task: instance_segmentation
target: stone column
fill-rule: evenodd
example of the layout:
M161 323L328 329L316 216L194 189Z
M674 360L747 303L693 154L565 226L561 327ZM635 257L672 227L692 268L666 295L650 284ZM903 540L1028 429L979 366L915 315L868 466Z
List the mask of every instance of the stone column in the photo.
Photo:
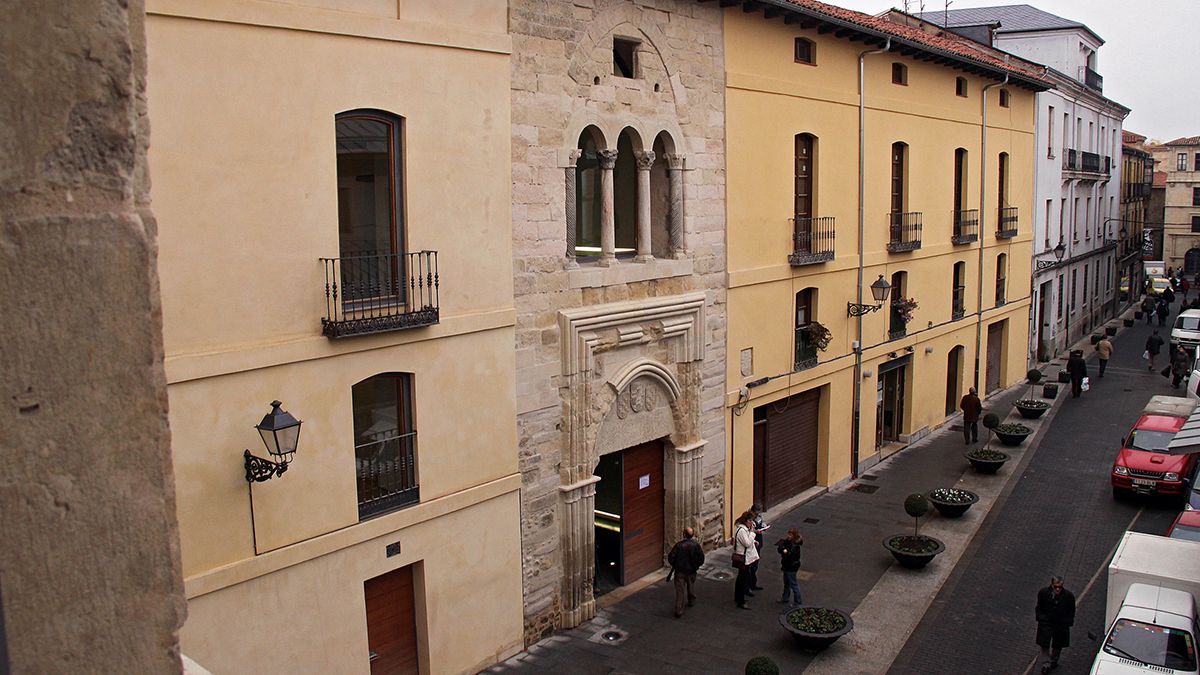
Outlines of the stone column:
M634 262L649 262L654 259L651 249L650 171L655 159L655 153L650 151L636 153L635 158L638 174L637 213L637 254Z
M571 628L595 617L595 603L593 585L595 570L595 533L594 529L595 485L601 478L590 476L578 482L559 487L561 498L561 512L560 516L562 564L562 628Z
M701 495L703 487L703 454L707 441L702 439L688 445L667 449L667 457L665 482L666 496L664 507L665 539L669 542L677 541L682 535L683 527L694 527L699 537L701 530Z
M613 172L619 151L612 149L606 149L598 152L601 175L601 251L599 262L600 266L609 266L616 263L615 252L615 233Z
M565 265L567 269L573 269L578 267L576 256L577 230L577 162L582 152L577 149L571 151L569 155L569 163L565 171L565 199L566 233L566 256Z
M669 203L669 233L671 256L676 259L684 258L687 254L684 221L684 183L683 179L684 157L678 154L667 154L666 159L668 163L670 196Z

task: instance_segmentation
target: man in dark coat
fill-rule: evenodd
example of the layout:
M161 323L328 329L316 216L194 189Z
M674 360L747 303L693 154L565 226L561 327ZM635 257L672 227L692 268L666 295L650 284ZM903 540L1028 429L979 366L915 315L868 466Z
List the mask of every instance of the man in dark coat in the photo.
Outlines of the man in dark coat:
M1160 300L1157 305L1155 310L1158 321L1158 325L1161 327L1166 325L1166 321L1170 312L1169 303L1164 300Z
M1087 367L1081 351L1077 350L1072 350L1069 357L1066 368L1070 377L1072 392L1072 397L1076 398L1080 396L1082 389L1082 380L1087 377Z
M702 547L694 538L694 529L686 526L683 539L676 543L668 555L668 562L672 568L675 588L675 618L683 616L685 606L693 606L695 601L694 586L697 572L704 562L705 557Z
M971 387L966 395L963 396L960 402L960 407L963 413L963 429L965 444L970 444L978 441L978 423L982 410L981 400L978 396L975 388Z
M1149 365L1147 369L1153 371L1155 366L1155 357L1159 354L1164 343L1163 339L1159 335L1157 330L1154 330L1151 336L1148 337L1145 344L1145 351L1148 357Z
M1041 651L1043 662L1041 673L1047 673L1058 667L1061 650L1070 646L1070 629L1073 624L1075 615L1075 596L1065 588L1061 577L1053 576L1049 586L1038 591L1035 615L1037 623L1036 642Z

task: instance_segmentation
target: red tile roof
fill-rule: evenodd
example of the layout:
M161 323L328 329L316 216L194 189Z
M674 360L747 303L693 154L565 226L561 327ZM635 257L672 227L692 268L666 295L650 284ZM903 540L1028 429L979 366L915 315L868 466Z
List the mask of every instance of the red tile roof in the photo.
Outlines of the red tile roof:
M1185 146L1200 145L1200 136L1194 136L1190 137L1182 137L1168 142L1163 145L1167 146Z
M1146 140L1146 136L1127 130L1122 130L1122 142L1129 144L1138 144L1142 143Z
M926 32L920 28L901 24L879 17L847 9L815 0L780 0L774 4L781 6L793 6L810 15L830 18L840 23L854 25L885 36L892 36L919 47L927 48L945 55L962 59L1015 75L1022 79L1048 88L1051 84L1042 78L1045 71L1043 67L1014 56L1009 55L940 28L936 34Z

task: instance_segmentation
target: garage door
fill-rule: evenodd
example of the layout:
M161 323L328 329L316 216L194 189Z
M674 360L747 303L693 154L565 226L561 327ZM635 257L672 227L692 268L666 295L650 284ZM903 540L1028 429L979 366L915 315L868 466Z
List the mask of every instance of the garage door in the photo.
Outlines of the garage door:
M764 506L769 508L817 484L818 427L820 392L818 388L766 406L765 445L760 476Z

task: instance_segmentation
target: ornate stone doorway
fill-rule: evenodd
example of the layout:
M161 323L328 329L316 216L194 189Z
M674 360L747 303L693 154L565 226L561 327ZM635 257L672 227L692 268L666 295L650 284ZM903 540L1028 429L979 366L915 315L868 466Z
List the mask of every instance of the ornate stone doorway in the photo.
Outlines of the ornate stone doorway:
M653 441L600 457L595 475L600 479L596 486L595 513L595 570L594 592L597 596L638 579L661 568L665 543L664 520L664 457L662 441Z

